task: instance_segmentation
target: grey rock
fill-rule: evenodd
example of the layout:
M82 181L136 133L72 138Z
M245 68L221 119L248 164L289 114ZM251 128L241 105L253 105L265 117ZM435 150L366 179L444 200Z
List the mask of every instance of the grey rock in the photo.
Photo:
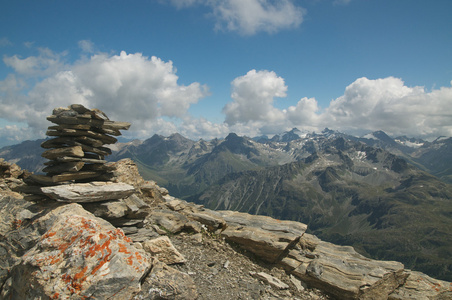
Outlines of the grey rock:
M159 236L159 235L155 230L148 228L138 228L137 232L133 233L126 233L127 237L128 237L135 242L144 242L148 240Z
M94 202L106 200L111 200L124 198L129 196L136 190L133 186L123 183L101 182L93 182L89 183L71 184L47 187L42 187L41 189L44 194L53 199L64 202Z
M84 152L81 146L75 146L71 147L65 147L48 150L44 151L41 156L48 159L55 159L59 157L67 156L74 157L82 157L84 156Z
M292 246L296 244L307 229L307 225L298 222L290 221L282 221L274 219L270 217L253 215L230 211L219 211L226 222L228 227L220 234L228 240L238 244L243 248L255 254L262 259L272 263L278 261Z
M169 210L161 209L153 210L150 214L148 218L152 224L155 224L167 231L171 233L177 233L183 230L189 222L188 218L182 214Z
M123 217L128 213L129 207L121 200L111 200L113 201L108 201L92 203L83 203L83 207L87 210L92 213L97 217L100 217L106 219L115 219Z
M128 197L122 199L122 202L128 207L127 216L129 218L143 218L148 215L148 213L149 205L147 204L135 194L133 194Z
M220 229L224 229L227 226L225 221L221 216L220 214L212 211L203 211L205 212L195 213L190 213L188 214L188 218L200 222L200 223L205 225L211 231L216 231Z
M142 291L137 294L135 298L138 299L172 299L176 300L195 299L199 298L196 286L192 278L187 274L181 272L157 260L154 260L152 269L150 273L145 279L142 287Z

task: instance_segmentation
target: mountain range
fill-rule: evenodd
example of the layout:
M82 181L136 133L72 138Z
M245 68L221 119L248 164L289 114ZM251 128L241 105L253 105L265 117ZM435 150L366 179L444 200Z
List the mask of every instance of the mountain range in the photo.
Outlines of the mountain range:
M452 281L452 138L441 137L431 142L413 138L401 137L392 138L380 130L362 137L356 137L328 129L318 133L303 132L295 129L270 138L266 137L249 138L231 133L224 139L191 141L177 133L167 137L155 135L144 141L136 140L125 143L118 143L112 146L113 154L108 158L114 161L129 157L136 162L142 176L167 188L172 195L200 204L212 209L226 209L271 216L275 218L298 221L307 224L310 231L324 240L355 247L362 254L378 259L402 261L408 268L419 270L437 278ZM41 157L40 141L30 141L0 149L0 156L30 171L39 172L44 161Z

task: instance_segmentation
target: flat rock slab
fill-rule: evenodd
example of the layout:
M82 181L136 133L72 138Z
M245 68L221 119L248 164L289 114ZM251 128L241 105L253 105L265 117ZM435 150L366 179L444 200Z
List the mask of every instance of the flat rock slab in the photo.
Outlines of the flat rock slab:
M44 194L55 200L63 202L96 202L106 200L112 200L124 198L129 196L135 192L135 188L129 184L108 182L93 182L89 183L84 183L61 185L57 186L43 187L41 189Z
M276 262L289 249L296 244L307 229L307 225L293 221L283 221L274 219L270 217L253 215L231 211L221 211L219 212L227 224L227 228L220 234L228 240L237 243L243 248L255 254L261 258L269 262Z
M312 286L337 296L341 299L388 299L388 295L404 282L407 276L404 272L404 267L402 263L391 261L383 261L373 260L365 257L356 252L351 246L340 246L325 242L312 235L305 234L300 241L303 250L298 250L298 255L296 250L291 250L288 256L298 262L299 266L290 272L298 277L303 281Z

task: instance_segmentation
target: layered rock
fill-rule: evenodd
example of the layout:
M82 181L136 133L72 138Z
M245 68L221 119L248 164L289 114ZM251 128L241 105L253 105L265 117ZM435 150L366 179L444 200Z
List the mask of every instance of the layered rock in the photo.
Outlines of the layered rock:
M245 249L257 255L266 261L273 263L277 261L283 256L296 244L306 231L307 225L298 222L290 221L281 221L265 216L257 216L244 213L229 211L221 211L220 214L227 224L226 229L221 234L228 240L239 244Z
M114 136L121 135L120 130L126 130L130 127L130 123L122 122L117 122L109 120L105 113L97 109L89 109L79 104L73 104L66 108L57 108L53 110L53 114L46 119L56 124L56 126L49 126L47 135L54 138L47 140L40 145L47 150L41 155L49 160L43 170L49 178L49 182L61 182L74 180L76 181L96 178L102 175L108 174L111 170L104 159L107 155L111 154L111 150L103 145L114 144L117 140Z
M314 287L339 299L452 299L452 283L433 279L424 274L405 269L402 263L391 261L380 261L367 258L357 253L351 246L339 246L323 241L312 235L305 233L307 226L298 222L282 221L266 217L231 211L211 211L201 206L178 199L168 195L163 197L166 201L164 206L173 212L163 215L158 211L160 224L172 224L172 228L183 229L187 219L201 223L206 230L219 235L264 261L271 262L273 266L281 267L292 276L292 281L302 282L304 286ZM264 274L250 272L251 275L264 281L278 289L284 288L284 285ZM300 289L304 289L300 283Z

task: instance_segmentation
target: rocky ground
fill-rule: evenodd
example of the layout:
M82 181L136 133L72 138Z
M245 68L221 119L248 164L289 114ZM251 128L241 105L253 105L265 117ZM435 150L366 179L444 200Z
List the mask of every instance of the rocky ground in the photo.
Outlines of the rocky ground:
M190 275L196 284L200 299L323 299L334 299L322 294L319 290L305 288L298 279L285 273L284 271L269 264L258 261L251 254L239 249L235 249L220 237L214 235L198 233L199 234L183 234L171 236L171 240L175 247L184 255L186 263L173 266L180 271ZM287 285L287 288L281 289L252 276L253 272L258 273L262 272L272 276Z
M325 242L312 235L305 233L307 226L301 223L230 211L213 211L168 195L166 190L142 179L135 164L128 159L115 163L115 179L108 183L86 183L61 185L50 191L46 188L23 183L33 177L16 166L0 160L0 299L94 299L189 299L392 299L452 299L452 283L437 280L418 272L406 270L401 263L371 260L360 255L351 247L340 246ZM117 188L126 191L133 186L133 193L125 198L86 203L95 193L120 197Z

